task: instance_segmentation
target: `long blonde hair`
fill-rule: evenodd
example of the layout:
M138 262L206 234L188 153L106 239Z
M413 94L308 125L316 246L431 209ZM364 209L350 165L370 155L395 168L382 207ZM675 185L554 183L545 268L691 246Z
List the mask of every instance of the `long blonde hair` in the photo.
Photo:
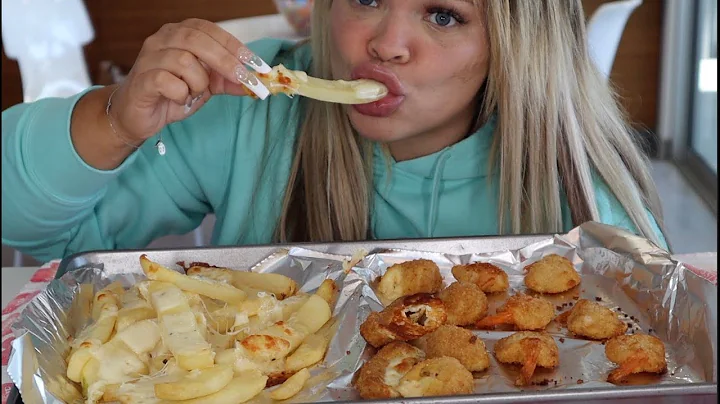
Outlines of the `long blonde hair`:
M484 0L484 9L490 46L490 67L478 123L485 122L495 113L497 120L490 165L499 184L498 234L558 233L563 231L561 192L566 194L573 224L599 219L592 174L598 175L609 187L642 235L659 243L647 214L646 208L661 222L660 202L650 173L647 159L636 144L614 93L591 62L586 45L585 18L581 0L549 1L527 0ZM279 241L340 241L368 239L372 196L372 145L354 132L342 106L308 100L277 232ZM330 65L331 40L329 27L331 0L315 0L311 41L313 55L312 74L332 80Z

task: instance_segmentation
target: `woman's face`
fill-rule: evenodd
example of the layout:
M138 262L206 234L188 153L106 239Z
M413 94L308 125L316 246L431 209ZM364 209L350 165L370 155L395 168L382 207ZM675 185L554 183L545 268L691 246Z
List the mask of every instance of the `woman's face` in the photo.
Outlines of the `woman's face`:
M331 7L332 71L336 79L372 78L388 85L391 94L376 103L347 107L348 115L354 127L363 137L388 144L395 159L404 160L433 153L464 138L471 126L476 109L478 91L487 77L489 58L489 48L483 13L474 4L472 0L334 0Z

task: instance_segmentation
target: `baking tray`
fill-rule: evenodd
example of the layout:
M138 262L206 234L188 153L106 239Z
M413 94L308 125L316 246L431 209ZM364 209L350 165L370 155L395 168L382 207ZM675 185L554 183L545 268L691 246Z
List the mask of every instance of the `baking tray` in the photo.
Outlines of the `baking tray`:
M371 253L389 249L401 249L452 254L484 253L502 250L515 250L552 237L548 234L520 236L424 239L411 239L330 243L299 243L284 245L264 245L233 247L221 247L96 251L76 254L66 258L59 264L56 279L67 272L92 264L100 264L108 270L136 265L138 253L152 254L154 262L173 267L178 261L195 262L206 262L214 265L235 268L250 268L277 251L294 247L299 247L324 253L349 256L361 250ZM601 388L576 388L565 391L537 391L514 393L498 393L468 396L457 396L442 398L433 397L416 399L341 401L347 403L381 403L406 404L439 403L443 404L458 403L515 403L560 402L605 403L612 401L619 403L717 403L717 383L695 383L681 385L657 385ZM23 404L22 399L14 386L8 399L8 404Z

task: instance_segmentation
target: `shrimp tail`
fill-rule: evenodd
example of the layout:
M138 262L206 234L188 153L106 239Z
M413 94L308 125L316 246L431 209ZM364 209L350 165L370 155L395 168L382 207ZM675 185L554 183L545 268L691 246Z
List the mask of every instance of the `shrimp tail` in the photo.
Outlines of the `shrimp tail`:
M619 367L612 371L608 376L607 381L611 383L616 384L620 383L628 376L634 373L638 373L642 370L645 365L647 361L643 356L637 355L633 355L626 360L620 363Z
M481 328L492 328L498 325L505 324L510 324L514 323L514 319L510 311L506 311L497 314L485 317L481 319L476 323L476 327Z
M524 360L520 375L514 384L520 386L528 385L536 368L539 354L541 341L536 338L529 338L520 342L524 352Z

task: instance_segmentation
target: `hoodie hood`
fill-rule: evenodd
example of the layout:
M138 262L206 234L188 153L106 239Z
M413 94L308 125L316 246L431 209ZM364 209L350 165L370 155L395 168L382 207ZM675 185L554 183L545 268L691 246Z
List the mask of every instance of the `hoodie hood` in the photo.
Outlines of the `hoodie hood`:
M410 234L415 238L468 236L497 233L497 186L487 178L490 153L496 122L494 117L477 131L461 141L436 153L410 160L397 162L383 152L381 146L376 146L374 156L374 187L375 195L372 218L373 236L377 239L407 238Z

